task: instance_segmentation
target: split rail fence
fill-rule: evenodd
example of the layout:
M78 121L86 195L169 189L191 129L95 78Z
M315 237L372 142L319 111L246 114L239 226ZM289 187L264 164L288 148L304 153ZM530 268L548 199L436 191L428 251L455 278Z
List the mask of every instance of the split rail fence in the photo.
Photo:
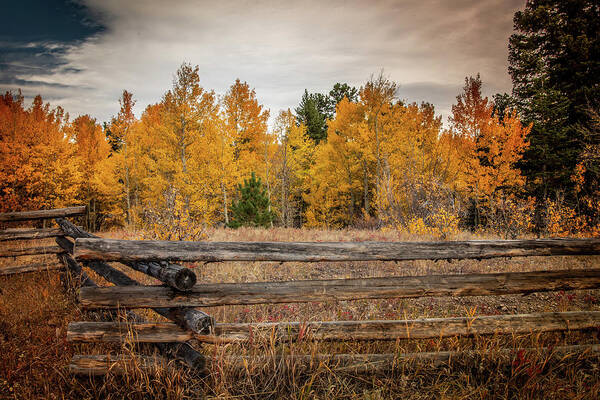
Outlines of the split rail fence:
M370 299L411 298L439 296L481 296L592 289L600 289L600 268L581 270L559 270L473 274L239 283L197 283L194 272L174 262L269 261L287 262L344 261L383 261L485 259L501 257L600 255L600 239L489 240L449 242L332 242L328 243L270 242L184 242L115 240L98 238L72 224L61 215L55 218L63 234L56 237L64 263L81 284L79 299L85 309L125 309L150 308L172 322L148 322L130 310L125 321L115 319L103 322L71 322L66 337L73 342L122 342L132 340L141 343L153 343L168 357L178 358L194 368L210 371L212 359L196 351L187 342L191 340L207 343L247 342L262 334L278 341L317 340L330 341L391 340L596 329L600 324L600 311L582 311L405 320L310 321L263 323L215 323L213 318L195 307ZM357 371L381 371L402 360L427 360L440 364L459 354L453 352L393 354L280 355L305 363L328 359L339 367ZM76 355L69 366L75 374L92 374L126 371L130 356ZM144 286L107 263L118 262L160 280L164 285ZM600 345L568 346L541 350L559 354L584 350L598 352ZM149 369L166 363L166 358L138 357L136 366ZM116 286L97 286L82 269L82 264ZM243 366L243 357L233 357L230 362ZM510 353L510 349L500 351Z
M55 245L36 246L36 240L61 237L65 235L61 228L40 228L24 227L22 228L12 228L0 231L0 243L7 244L14 243L18 241L23 242L26 246L3 246L0 250L0 259L12 258L16 263L3 263L0 267L0 275L8 275L29 272L35 272L63 268L60 259L65 250ZM34 221L44 221L49 219L70 217L83 215L86 210L85 206L58 209L8 213L0 213L0 224L29 222ZM45 256L47 255L58 255L56 262L47 262L49 260L21 261L23 256Z

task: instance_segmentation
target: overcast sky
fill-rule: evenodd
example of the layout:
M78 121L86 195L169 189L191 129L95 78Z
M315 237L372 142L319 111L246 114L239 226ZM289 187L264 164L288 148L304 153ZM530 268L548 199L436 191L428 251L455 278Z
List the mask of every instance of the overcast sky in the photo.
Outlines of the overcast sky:
M510 91L511 85L507 70L507 48L514 12L524 7L525 0L426 0L300 1L268 0L240 1L92 0L68 1L39 0L14 2L0 6L4 18L0 27L0 87L3 91L21 89L28 99L40 93L52 106L61 105L73 116L87 113L105 122L118 112L118 99L123 89L133 92L138 116L148 104L156 103L171 85L174 73L183 61L199 65L202 87L224 94L237 77L255 88L260 102L270 109L272 117L281 109L296 107L304 90L327 93L335 82L345 82L358 87L382 69L387 76L400 84L400 97L409 101L429 101L446 117L467 76L481 73L485 95Z

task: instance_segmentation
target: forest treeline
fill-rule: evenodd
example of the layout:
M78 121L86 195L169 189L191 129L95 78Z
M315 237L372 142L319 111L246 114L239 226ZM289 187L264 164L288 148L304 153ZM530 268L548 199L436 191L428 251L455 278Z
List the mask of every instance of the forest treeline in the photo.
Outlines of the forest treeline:
M139 227L169 224L189 226L232 225L232 205L241 197L238 185L253 174L262 182L273 224L281 226L391 228L443 238L464 229L491 231L509 237L535 232L552 235L594 234L599 232L600 202L599 173L600 118L597 110L600 73L597 6L587 1L566 2L543 0L528 2L525 10L514 15L516 32L510 39L510 72L514 85L512 95L498 94L491 99L482 96L480 75L466 78L446 127L430 103L409 103L397 98L399 84L379 73L357 88L337 82L328 93L304 93L297 108L280 111L269 126L270 112L257 101L256 93L248 83L236 80L222 97L200 85L199 68L185 62L175 73L172 86L157 103L147 106L138 120L133 112L134 94L124 90L114 117L103 125L86 114L71 120L63 109L45 104L39 95L28 106L20 93L7 93L0 98L0 211L57 207L75 204L88 204L87 226L92 230L119 224ZM185 227L177 238L192 238L194 233ZM582 8L573 9L569 3L581 3Z

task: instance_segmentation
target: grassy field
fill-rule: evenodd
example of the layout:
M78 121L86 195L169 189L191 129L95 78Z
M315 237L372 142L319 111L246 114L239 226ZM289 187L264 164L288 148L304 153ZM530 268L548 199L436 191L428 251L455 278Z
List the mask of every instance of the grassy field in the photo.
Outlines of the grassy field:
M151 375L135 371L123 377L110 374L103 378L72 377L67 368L72 354L140 353L151 354L154 350L151 346L71 344L65 340L66 325L71 321L102 320L101 313L82 311L77 305L75 292L67 289L61 271L46 271L0 278L0 398L237 398L350 399L425 398L600 398L599 356L592 354L574 354L556 358L537 352L524 352L517 349L550 347L598 342L600 329L577 332L374 342L314 343L308 342L277 344L267 338L244 344L206 345L193 344L201 352L215 358L215 366L208 376L196 376L177 364ZM600 291L576 291L511 296L343 301L322 303L233 306L204 309L220 322L293 321L381 319L406 319L431 317L466 316L578 310L600 310ZM583 269L597 266L598 257L553 257L549 258L524 258L446 262L412 261L406 262L296 263L240 262L187 264L196 272L199 282L239 282L333 278L347 278L565 269ZM477 355L436 367L427 363L401 362L388 372L368 375L338 370L328 361L308 366L277 362L278 354L357 353L400 353L444 350L475 350ZM281 229L261 230L244 228L237 230L214 229L208 232L208 241L303 241L426 240L430 238L413 237L394 231L328 231ZM229 355L266 356L261 362L249 363L240 371L227 363ZM121 266L122 270L144 283L157 284L156 280ZM105 237L137 239L140 233L106 232ZM518 350L511 356L498 354L500 347ZM160 320L153 312L139 310L149 320ZM109 284L88 270L90 276L101 285ZM451 239L475 238L465 234ZM2 263L15 263L9 259L1 259Z

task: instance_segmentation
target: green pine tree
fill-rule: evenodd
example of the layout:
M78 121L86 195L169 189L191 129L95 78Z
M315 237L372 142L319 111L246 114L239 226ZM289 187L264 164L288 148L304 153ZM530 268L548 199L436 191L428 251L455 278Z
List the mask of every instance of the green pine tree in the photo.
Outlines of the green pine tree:
M270 227L274 218L274 214L270 209L270 201L260 178L256 178L255 174L253 171L250 179L244 180L244 185L238 183L238 191L239 199L233 203L231 207L232 213L232 218L229 227L234 228L238 228L242 226L261 227Z
M330 118L329 109L329 98L326 96L319 93L309 93L306 89L301 100L300 105L295 109L298 121L305 124L307 128L307 135L317 143L327 138L327 119Z
M588 111L590 105L595 106L600 96L600 11L597 0L527 0L524 11L518 11L514 18L515 33L511 36L509 46L509 70L513 83L513 98L524 123L533 125L529 138L530 145L520 166L528 181L529 189L542 203L559 192L564 192L571 202L575 202L574 182L570 179L584 149L591 144L582 131L590 128L591 121ZM594 171L588 171L583 187L584 192L593 193Z
M359 95L358 89L350 86L346 83L336 83L328 94L314 93L309 93L306 89L303 95L299 105L295 110L298 122L307 126L307 135L318 144L321 141L327 139L328 120L334 119L337 105L343 98L348 98L349 101L354 102L358 101Z

